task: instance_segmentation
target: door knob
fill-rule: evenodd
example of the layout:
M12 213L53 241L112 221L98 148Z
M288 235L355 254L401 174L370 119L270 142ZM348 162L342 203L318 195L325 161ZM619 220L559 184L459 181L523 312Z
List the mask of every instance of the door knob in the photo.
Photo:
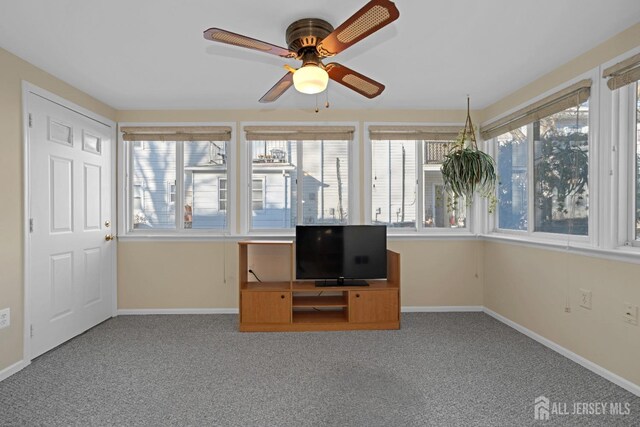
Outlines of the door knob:
M109 241L114 240L116 236L112 234L108 234L106 235L105 236L105 241Z

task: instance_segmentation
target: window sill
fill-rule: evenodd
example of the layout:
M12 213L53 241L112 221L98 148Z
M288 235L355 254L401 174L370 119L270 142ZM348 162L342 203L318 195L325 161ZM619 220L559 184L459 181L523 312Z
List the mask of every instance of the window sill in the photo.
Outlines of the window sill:
M125 234L119 235L117 237L119 241L199 241L221 241L236 240L237 236L231 236L230 234L220 233L192 232L168 232L146 233L129 232Z
M420 231L404 231L388 229L387 238L393 240L439 240L443 239L464 240L475 239L479 237L477 234L473 234L467 229L435 229Z
M610 249L598 248L583 242L575 241L570 242L558 240L551 240L536 238L532 239L529 235L525 236L521 236L513 234L493 233L481 236L485 241L504 242L519 245L562 252L568 252L576 254L610 260L628 262L640 264L640 248L636 247L624 246Z

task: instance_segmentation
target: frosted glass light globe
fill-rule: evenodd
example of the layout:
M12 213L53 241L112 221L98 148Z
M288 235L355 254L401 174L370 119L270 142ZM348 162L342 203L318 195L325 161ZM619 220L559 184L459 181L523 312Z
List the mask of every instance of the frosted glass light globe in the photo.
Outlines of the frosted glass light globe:
M319 93L325 90L327 86L329 77L327 72L321 67L313 65L308 65L300 68L294 72L293 77L294 86L299 92L307 94L314 94Z

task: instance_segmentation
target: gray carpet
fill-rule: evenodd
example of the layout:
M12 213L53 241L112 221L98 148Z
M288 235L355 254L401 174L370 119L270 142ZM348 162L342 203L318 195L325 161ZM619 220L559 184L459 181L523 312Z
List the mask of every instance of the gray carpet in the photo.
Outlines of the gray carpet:
M482 313L404 313L401 331L372 331L304 333L238 333L236 315L122 316L108 321L39 358L22 371L0 383L0 425L99 425L344 426L457 425L461 426L590 425L640 425L640 399ZM547 422L534 421L534 399L541 395L566 404L570 413L574 402L601 402L629 404L630 415L552 415Z

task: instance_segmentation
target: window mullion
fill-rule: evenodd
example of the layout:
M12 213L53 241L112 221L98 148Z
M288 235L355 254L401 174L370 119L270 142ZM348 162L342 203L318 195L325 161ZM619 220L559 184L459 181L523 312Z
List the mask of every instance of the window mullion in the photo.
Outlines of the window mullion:
M533 234L535 227L535 196L536 192L534 187L535 163L535 153L534 140L533 123L527 124L527 137L528 145L527 149L528 153L527 166L528 173L527 174L527 184L528 188L527 195L527 232L530 236Z
M126 189L127 193L126 202L127 203L126 210L126 222L125 226L127 231L132 231L134 227L133 193L133 175L134 177L133 168L133 142L126 142L126 148L127 152L126 161L126 171L127 175L126 180L127 185ZM143 197L144 199L144 192Z
M415 214L416 222L416 231L423 231L425 205L424 200L424 176L425 172L424 163L424 158L423 154L426 147L425 141L415 141L414 146L416 162L416 169L420 172L416 174L416 180L414 184L414 189L417 193L416 200Z
M184 205L184 141L176 141L176 181L175 179L176 194L174 207L175 211L175 222L177 230L182 230L184 227L183 209Z
M627 201L626 206L621 206L626 215L625 221L620 224L624 224L626 240L624 244L637 245L635 229L636 215L635 211L636 207L637 181L636 172L637 168L636 163L636 159L638 155L637 146L637 123L636 110L637 106L636 93L637 84L632 84L620 90L621 99L624 110L622 114L625 118L621 123L620 131L621 135L621 143L624 144L626 152L623 159L626 159L625 164L621 166L621 173L627 183Z
M297 195L296 202L296 225L302 225L304 222L303 213L303 203L304 197L303 190L304 176L303 153L303 141L298 140L300 141L296 141L297 147L297 163L296 186L296 191Z

